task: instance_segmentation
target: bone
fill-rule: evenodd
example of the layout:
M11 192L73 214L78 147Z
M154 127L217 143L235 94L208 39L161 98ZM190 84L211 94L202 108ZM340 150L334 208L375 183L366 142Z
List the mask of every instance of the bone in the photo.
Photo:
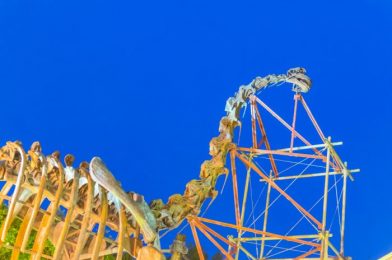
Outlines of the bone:
M1 191L0 201L9 200L8 212L1 229L0 240L3 242L14 217L19 217L23 219L21 231L14 246L21 247L13 252L12 258L17 259L20 252L25 252L28 239L33 229L37 227L38 231L33 248L33 259L41 259L46 238L53 239L56 245L56 249L53 259L60 259L62 254L73 259L86 258L97 258L106 250L111 250L117 246L117 259L121 259L124 250L136 257L138 252L131 252L129 236L134 235L135 243L139 243L139 228L149 250L159 243L158 230L173 229L188 217L198 215L205 201L209 198L214 199L218 194L215 187L218 178L222 175L227 175L226 162L227 154L236 146L232 143L234 129L241 125L239 113L253 95L280 82L292 83L294 92L308 92L311 87L311 81L302 67L288 70L287 74L258 77L248 84L241 86L235 94L227 100L225 109L226 115L220 119L219 134L210 141L210 158L202 163L198 179L191 180L186 186L184 193L171 195L166 204L160 199L152 201L148 207L142 195L125 192L99 157L94 157L90 163L82 162L77 168L73 168L74 156L65 155L65 167L60 162L60 152L55 152L45 158L40 143L35 141L26 155L20 142L8 142L0 151L0 180L6 181ZM118 232L118 241L110 240L104 236L105 225ZM64 219L57 214L60 205L68 209ZM44 198L50 201L49 210L42 210L41 205ZM90 229L97 223L101 223L98 232L94 233ZM13 184L15 188L10 200L8 194ZM48 235L56 231L59 235L54 238Z

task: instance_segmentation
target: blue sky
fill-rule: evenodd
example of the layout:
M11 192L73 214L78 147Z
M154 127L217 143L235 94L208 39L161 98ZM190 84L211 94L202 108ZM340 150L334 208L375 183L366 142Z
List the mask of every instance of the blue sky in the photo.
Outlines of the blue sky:
M34 140L40 140L47 154L55 150L75 154L78 160L88 160L95 155L101 156L125 188L144 194L148 200L159 197L166 198L172 193L182 192L187 181L197 177L201 162L208 158L208 142L217 132L218 121L223 114L225 100L242 84L250 82L254 77L274 73L284 73L288 68L300 66L307 68L315 86L307 96L314 113L327 135L346 143L341 150L345 160L362 171L349 187L347 222L347 253L357 259L374 259L392 250L391 234L392 230L391 176L392 90L392 5L387 1L254 1L250 2L174 1L139 2L123 1L110 2L98 1L0 1L0 80L2 111L0 126L0 140L20 140L28 147Z

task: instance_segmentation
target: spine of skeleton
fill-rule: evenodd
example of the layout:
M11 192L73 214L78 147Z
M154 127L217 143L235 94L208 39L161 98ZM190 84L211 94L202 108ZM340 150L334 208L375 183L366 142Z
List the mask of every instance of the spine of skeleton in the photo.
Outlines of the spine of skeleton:
M226 116L221 118L219 126L219 135L210 141L210 151L211 159L202 162L199 179L194 179L187 183L186 188L183 194L175 194L170 197L165 205L162 200L154 200L149 204L157 220L158 229L168 229L176 227L188 216L199 214L204 202L209 198L214 199L218 194L215 188L218 177L224 174L228 174L228 170L226 167L226 158L229 152L235 148L233 141L233 137L234 129L242 124L239 117L241 109L245 106L252 96L264 89L278 84L284 82L293 83L293 91L298 92L305 92L309 91L311 84L309 77L305 75L306 71L302 68L296 68L288 70L287 74L275 75L269 75L265 77L258 77L248 84L241 86L235 94L227 100L225 108Z
M258 77L249 84L240 87L239 91L227 100L225 109L226 115L220 119L219 134L210 141L210 159L202 162L199 178L187 183L184 193L172 195L165 204L160 198L147 205L142 196L134 193L126 193L99 157L94 157L90 163L82 162L79 167L73 168L74 158L71 154L64 157L64 166L60 161L60 154L55 152L48 156L43 155L39 142L33 143L29 151L25 152L20 142L9 142L0 149L0 180L5 181L0 193L0 202L8 200L8 212L0 228L0 247L4 244L7 233L14 219L20 218L22 223L13 248L12 259L18 259L20 253L26 252L31 254L35 260L44 256L44 242L48 239L56 246L52 259L78 259L82 255L90 259L98 259L102 251L117 254L117 259L121 259L124 250L135 257L137 249L141 247L140 234L146 244L151 244L156 241L159 230L176 228L186 217L199 215L204 202L217 196L216 185L218 177L228 173L226 166L226 157L235 147L233 140L234 129L241 125L239 114L250 98L263 89L281 82L293 83L293 90L297 92L307 92L312 84L302 68L290 69L287 74ZM105 225L118 233L117 240L110 239L105 236ZM27 244L33 230L38 231L32 249L27 249ZM50 201L46 211L41 208L44 200ZM7 196L14 185L13 196ZM99 225L98 231L93 232L95 225ZM66 212L59 214L64 208Z

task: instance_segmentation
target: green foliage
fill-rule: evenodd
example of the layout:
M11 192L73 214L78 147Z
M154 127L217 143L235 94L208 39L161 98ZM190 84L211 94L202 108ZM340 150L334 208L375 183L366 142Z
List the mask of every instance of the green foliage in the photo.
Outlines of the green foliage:
M114 255L106 255L105 257L104 255L104 260L115 260L116 258L116 256Z
M197 247L193 244L189 244L187 245L188 249L188 254L187 254L185 259L192 260L199 260L198 252L197 251ZM211 260L223 260L224 258L223 254L219 252L218 252L212 256ZM207 254L202 247L203 254L205 259L208 259L208 255Z
M22 222L20 219L15 219L11 225L8 231L4 244L7 245L12 245L14 244ZM12 250L5 247L0 247L0 259L10 259L12 254ZM46 240L44 249L43 253L46 255L53 255L55 249L53 244L48 240ZM0 225L2 224L7 214L8 210L6 206L2 205L0 207ZM27 249L32 249L34 242L35 237L37 232L36 231L32 231L27 244ZM29 254L20 253L19 260L26 260L30 259Z
M216 253L216 254L212 256L211 260L223 260L224 258L223 254L219 252Z
M188 244L188 254L186 255L189 260L199 260L198 252L197 251L197 247L193 244ZM202 249L203 253L205 259L208 259L208 256L206 252Z
M108 255L104 256L104 260L115 260L117 258L117 254L112 254L114 255ZM124 260L132 260L133 258L128 254L124 252L122 258Z

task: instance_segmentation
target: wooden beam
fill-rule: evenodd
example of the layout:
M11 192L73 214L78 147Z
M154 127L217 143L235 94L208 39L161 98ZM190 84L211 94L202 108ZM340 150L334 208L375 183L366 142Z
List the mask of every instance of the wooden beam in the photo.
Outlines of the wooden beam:
M56 161L58 169L58 185L54 201L51 202L50 209L50 216L45 215L41 221L41 225L36 237L33 247L33 252L36 252L32 259L36 260L40 260L42 255L46 240L48 237L51 230L52 232L52 225L55 219L60 203L61 197L63 193L64 175L63 167L57 158L52 158Z
M74 176L70 198L71 205L70 208L68 208L67 212L60 235L56 243L55 247L55 251L53 257L53 259L58 260L60 260L63 254L64 242L66 238L69 231L71 220L73 217L74 210L77 205L78 193L79 179L80 175L78 170L74 170Z
M82 224L80 228L80 231L76 246L75 251L73 255L73 259L75 260L79 259L80 256L84 248L87 241L87 230L90 223L91 216L92 212L92 204L94 192L94 183L90 175L86 172L85 171L85 176L87 179L87 197L84 206L84 214L82 214L83 220L82 219Z
M107 218L108 216L108 203L106 191L102 188L104 187L100 187L101 193L101 199L100 201L101 205L100 204L101 212L101 218L99 224L98 232L97 233L92 255L91 259L94 260L98 260L99 254L103 240L105 232Z

